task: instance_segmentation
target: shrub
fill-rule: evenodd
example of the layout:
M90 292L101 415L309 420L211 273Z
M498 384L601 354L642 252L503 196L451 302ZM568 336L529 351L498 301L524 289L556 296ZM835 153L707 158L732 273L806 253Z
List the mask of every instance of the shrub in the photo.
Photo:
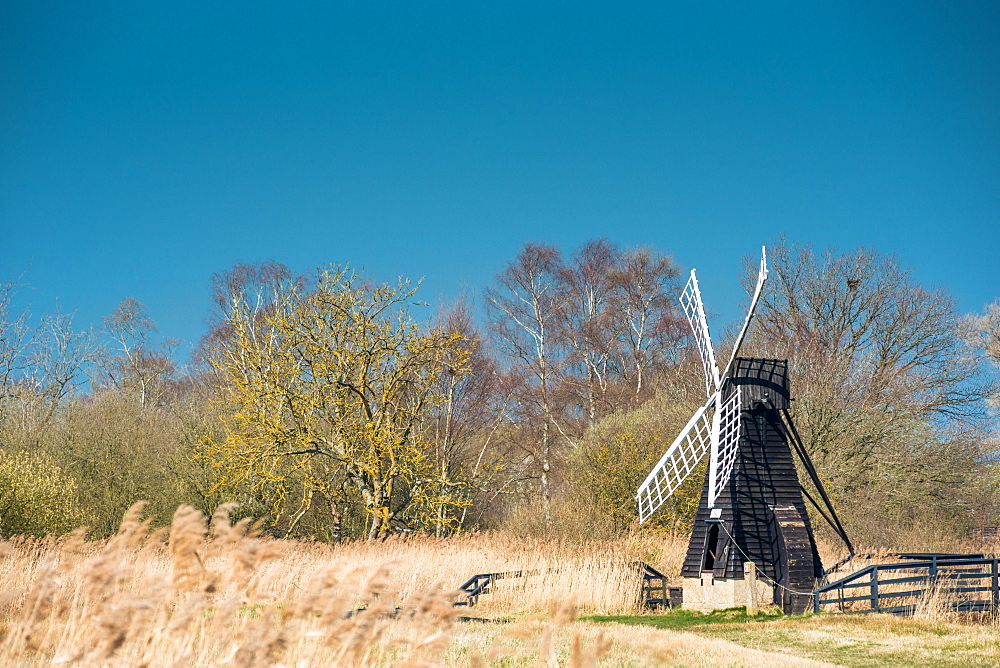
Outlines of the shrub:
M4 536L19 535L41 536L67 533L86 520L79 507L77 482L44 453L8 452L0 450L0 531Z
M689 415L686 404L674 403L670 398L661 395L629 412L617 412L605 418L588 431L572 465L571 480L574 495L579 503L585 502L619 533L637 521L635 494L639 486L673 440ZM704 461L651 519L652 524L669 529L685 531L690 528L703 486L705 466Z

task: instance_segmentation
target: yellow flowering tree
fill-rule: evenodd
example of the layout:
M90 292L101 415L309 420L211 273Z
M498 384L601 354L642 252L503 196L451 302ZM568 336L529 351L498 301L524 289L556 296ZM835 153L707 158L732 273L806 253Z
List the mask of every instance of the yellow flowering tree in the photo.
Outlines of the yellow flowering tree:
M367 515L366 534L373 539L397 528L424 529L441 518L440 508L465 504L461 481L448 479L435 459L425 421L444 398L437 379L444 373L463 375L468 372L468 349L461 335L440 330L424 330L408 315L417 289L402 278L396 285L372 285L347 268L332 268L321 273L313 286L290 283L265 304L235 294L227 310L227 337L217 346L213 360L228 409L224 437L207 443L204 451L228 488L244 486L270 496L277 515L290 511L282 506L293 486L303 513L316 490L350 495L352 502L362 504Z

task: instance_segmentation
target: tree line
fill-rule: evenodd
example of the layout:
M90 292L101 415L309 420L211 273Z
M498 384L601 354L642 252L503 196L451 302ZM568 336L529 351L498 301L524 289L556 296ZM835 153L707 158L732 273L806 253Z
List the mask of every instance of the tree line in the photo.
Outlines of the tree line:
M240 263L212 277L208 329L185 365L177 362L179 343L161 336L142 303L126 297L96 331L78 331L70 313L37 316L16 307L19 280L0 286L0 531L5 535L59 533L86 524L96 537L113 533L123 512L138 499L149 500L148 513L165 521L180 502L208 511L234 501L246 516L261 517L272 535L337 540L378 537L397 532L447 533L500 526L517 532L579 537L616 535L635 526L633 492L703 399L704 383L696 348L677 302L683 271L669 255L650 248L623 248L602 238L566 252L548 244L527 244L481 293L433 308L419 301L419 282L380 283L343 264L300 276L279 262ZM745 354L789 359L794 417L817 468L858 543L898 545L931 530L952 537L999 523L995 370L1000 364L1000 302L964 317L947 291L923 287L896 260L869 249L820 251L781 239L769 248L771 275L745 346ZM690 526L703 479L695 474L657 515L653 527L676 531ZM743 274L748 287L755 275L749 260Z

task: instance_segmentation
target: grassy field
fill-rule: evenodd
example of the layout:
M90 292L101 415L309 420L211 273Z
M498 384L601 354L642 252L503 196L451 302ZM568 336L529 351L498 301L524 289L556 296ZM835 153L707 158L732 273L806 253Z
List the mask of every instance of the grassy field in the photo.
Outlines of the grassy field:
M443 539L416 537L332 545L264 539L245 524L230 526L225 508L210 521L191 509L179 509L169 532L151 532L136 511L128 516L117 536L108 541L88 542L79 534L57 540L12 540L0 544L0 665L256 666L394 665L749 666L883 665L1000 666L997 624L992 619L964 625L942 613L911 619L820 615L795 618L764 612L749 618L739 609L705 616L678 610L664 615L642 614L633 562L640 559L671 573L678 571L686 539L652 534L585 544L519 539L507 534L476 534ZM531 576L500 581L475 609L453 607L456 587L475 572L530 570ZM462 621L461 615L474 615L481 621Z
M778 654L846 666L1000 666L1000 640L996 623L966 624L928 619L901 618L879 615L812 615L793 617L763 613L748 618L741 609L704 615L680 611L660 616L596 616L589 621L606 623L636 625L678 632L692 633L701 638L722 640L769 654Z

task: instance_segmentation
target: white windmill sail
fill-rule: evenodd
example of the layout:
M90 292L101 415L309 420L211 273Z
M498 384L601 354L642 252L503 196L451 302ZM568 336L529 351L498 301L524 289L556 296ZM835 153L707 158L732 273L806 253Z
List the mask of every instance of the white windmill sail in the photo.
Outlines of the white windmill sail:
M713 407L717 395L713 394L705 405L697 411L646 478L636 494L639 508L639 518L642 523L664 503L692 472L710 448L712 437L712 422L707 413Z
M741 432L741 390L737 385L735 390L717 412L719 424L718 429L718 438L713 447L710 461L709 492L708 502L709 508L713 508L730 477L738 451Z
M763 286L767 278L768 274L766 259L766 247L762 247L762 255L755 290L747 314L740 332L734 345L730 359L722 374L722 378L728 377L737 356L744 340L761 295Z
M690 324L703 364L708 400L704 406L695 413L639 488L636 497L638 502L640 522L644 521L664 503L692 472L712 446L718 429L716 405L719 397L720 378L695 272L693 269L690 278L680 296L680 302Z
M706 452L710 452L708 508L714 508L715 504L730 478L739 448L741 433L742 395L739 385L735 387L724 403L721 399L723 381L728 378L748 330L767 277L766 248L762 248L762 255L757 282L747 315L725 370L720 374L716 361L695 272L694 269L681 295L680 302L691 326L704 368L708 402L697 411L641 485L636 496L639 507L639 518L642 523L664 503L692 472Z
M704 367L706 386L706 393L709 397L720 389L721 379L713 348L695 271L692 269L690 277L680 296L680 302L690 324Z

